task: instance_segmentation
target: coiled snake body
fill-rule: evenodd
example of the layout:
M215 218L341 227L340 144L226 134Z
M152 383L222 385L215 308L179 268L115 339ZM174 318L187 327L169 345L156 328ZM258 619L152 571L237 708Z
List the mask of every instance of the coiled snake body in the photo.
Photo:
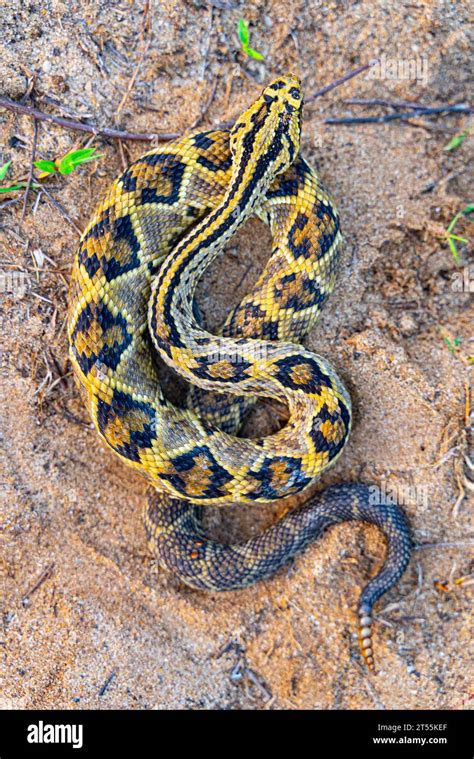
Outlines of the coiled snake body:
M301 86L293 75L276 79L230 129L195 133L141 156L114 182L85 231L73 265L68 326L72 364L99 436L129 465L143 473L152 485L145 521L148 538L160 561L192 587L211 590L229 590L244 587L269 575L336 521L361 520L377 524L388 538L388 556L381 571L365 588L359 601L359 638L365 661L372 669L371 612L374 602L400 578L410 558L410 534L404 514L397 505L372 506L367 486L356 484L330 488L252 540L234 545L217 544L203 534L200 509L203 504L223 505L233 501L270 502L306 489L341 453L352 425L349 395L329 362L297 344L313 326L334 283L341 242L337 210L317 175L299 154L302 107ZM230 313L219 335L207 333L195 311L194 294L197 281L241 224L254 213L269 224L273 239L273 253L253 291ZM290 420L279 433L252 440L236 436L242 421L257 397L264 396L286 401ZM161 390L155 357L156 353L193 385L187 409L171 405Z

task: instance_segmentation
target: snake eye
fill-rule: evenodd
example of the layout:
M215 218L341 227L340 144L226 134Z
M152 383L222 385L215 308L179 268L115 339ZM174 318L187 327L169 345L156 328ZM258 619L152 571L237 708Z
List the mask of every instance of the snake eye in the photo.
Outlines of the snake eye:
M301 93L299 89L295 87L293 87L289 90L289 94L296 100L300 100L301 98Z

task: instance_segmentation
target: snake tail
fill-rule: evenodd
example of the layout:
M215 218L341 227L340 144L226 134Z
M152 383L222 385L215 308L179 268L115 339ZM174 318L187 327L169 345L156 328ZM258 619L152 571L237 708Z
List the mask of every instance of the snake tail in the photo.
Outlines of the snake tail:
M409 526L403 510L396 504L375 505L371 503L370 487L360 484L345 484L329 488L315 496L302 506L288 513L278 522L256 537L235 544L223 544L208 538L204 532L202 520L202 507L183 500L172 499L150 488L145 520L148 540L161 565L175 574L187 585L195 589L211 591L228 591L242 589L271 575L315 540L331 525L349 521L361 521L376 525L384 533L387 543L387 557L382 567L363 589L358 604L358 638L362 656L369 668L374 670L374 660L372 640L372 610L378 599L395 585L405 570L411 555L411 539Z

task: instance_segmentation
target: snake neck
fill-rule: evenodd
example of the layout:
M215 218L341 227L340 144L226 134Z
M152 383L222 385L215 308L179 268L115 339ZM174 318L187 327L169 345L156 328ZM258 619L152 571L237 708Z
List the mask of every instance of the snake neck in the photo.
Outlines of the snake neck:
M283 139L284 125L275 133L271 152L257 158L252 155L252 131L243 142L229 187L221 203L207 216L202 219L168 256L153 284L149 307L149 325L152 338L156 348L170 358L173 348L185 348L183 336L197 336L202 332L193 313L193 298L197 283L205 271L222 251L226 243L249 216L255 213L277 173L275 165L279 166L283 163L277 159L286 148Z
M198 327L192 308L194 292L199 278L222 250L226 242L252 213L256 211L276 176L287 169L294 161L300 145L302 95L298 79L291 75L275 80L235 123L230 133L230 144L234 167L227 191L221 203L192 230L168 256L152 286L149 308L149 328L155 347L168 358L172 358L172 349L185 348L185 335L191 337Z

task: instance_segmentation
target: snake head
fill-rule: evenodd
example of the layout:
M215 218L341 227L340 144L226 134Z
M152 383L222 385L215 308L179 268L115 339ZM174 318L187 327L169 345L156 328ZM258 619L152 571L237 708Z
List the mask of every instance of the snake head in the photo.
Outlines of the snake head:
M278 77L264 89L261 95L237 120L230 133L230 145L235 163L244 164L255 156L262 156L267 165L266 169L271 171L274 176L286 170L292 163L299 150L301 130L303 99L301 84L297 77L291 74Z

